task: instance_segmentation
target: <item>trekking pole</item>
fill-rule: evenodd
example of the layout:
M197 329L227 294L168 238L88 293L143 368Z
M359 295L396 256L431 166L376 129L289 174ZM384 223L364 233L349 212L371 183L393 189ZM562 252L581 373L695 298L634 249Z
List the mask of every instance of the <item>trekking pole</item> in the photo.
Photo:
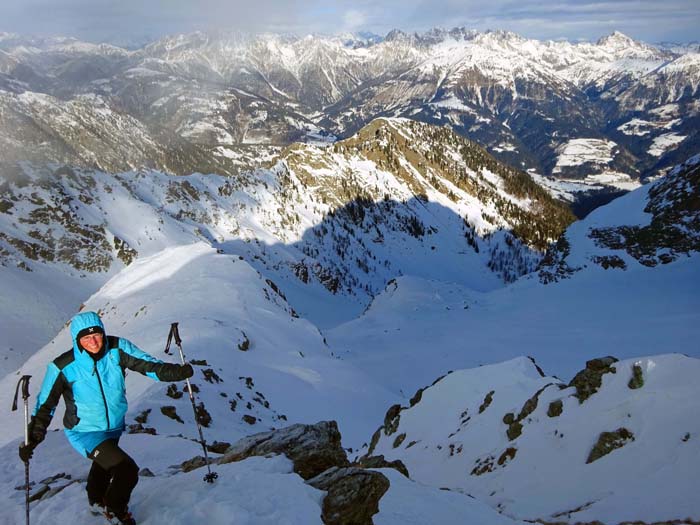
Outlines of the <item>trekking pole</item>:
M186 378L186 383L198 430L201 444L203 448L205 460L208 472L203 479L208 483L213 483L218 478L218 474L210 470L210 463L202 430L198 417L192 387L188 378ZM165 350L165 354L170 354L170 346L173 339L179 350L182 364L185 365L185 359L181 343L182 341L179 334L178 323L174 321L171 326Z
M22 395L24 402L25 438L24 442L25 446L29 446L29 431L28 427L29 421L29 415L28 400L30 396L29 391L29 381L31 377L30 375L23 375L18 382L17 385L12 406L12 411L17 411L17 402L20 385L22 386ZM29 500L30 496L29 477L29 459L25 463L25 505L26 525L29 525L30 521L30 517Z

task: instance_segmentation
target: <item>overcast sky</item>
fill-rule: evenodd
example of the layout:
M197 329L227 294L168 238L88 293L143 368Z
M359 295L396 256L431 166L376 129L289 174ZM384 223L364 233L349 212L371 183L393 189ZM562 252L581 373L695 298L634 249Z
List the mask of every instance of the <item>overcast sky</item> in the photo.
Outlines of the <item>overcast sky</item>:
M168 34L217 29L251 32L334 33L367 31L382 35L395 28L407 31L422 31L435 27L464 27L476 29L508 29L529 38L546 39L595 40L617 29L636 39L652 43L663 41L685 42L700 40L700 0L554 0L319 0L0 0L0 31L43 36L61 34L92 41L124 42L156 38Z

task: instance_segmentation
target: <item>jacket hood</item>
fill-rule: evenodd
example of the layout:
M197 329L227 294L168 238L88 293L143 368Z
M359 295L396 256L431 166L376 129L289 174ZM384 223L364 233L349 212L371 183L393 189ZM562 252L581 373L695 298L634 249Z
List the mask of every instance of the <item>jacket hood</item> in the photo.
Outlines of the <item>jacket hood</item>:
M84 312L74 316L70 323L71 338L72 338L74 353L77 359L84 353L78 344L77 335L84 329L92 327L99 327L104 334L104 325L99 315L94 312Z

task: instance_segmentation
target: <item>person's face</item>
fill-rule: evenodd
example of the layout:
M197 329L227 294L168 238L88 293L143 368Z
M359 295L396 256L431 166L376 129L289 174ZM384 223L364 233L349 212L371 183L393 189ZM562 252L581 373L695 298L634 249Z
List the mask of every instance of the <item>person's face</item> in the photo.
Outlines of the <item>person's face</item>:
M103 341L103 335L100 333L93 334L89 334L84 336L79 339L80 346L90 353L95 354L99 352L102 347Z

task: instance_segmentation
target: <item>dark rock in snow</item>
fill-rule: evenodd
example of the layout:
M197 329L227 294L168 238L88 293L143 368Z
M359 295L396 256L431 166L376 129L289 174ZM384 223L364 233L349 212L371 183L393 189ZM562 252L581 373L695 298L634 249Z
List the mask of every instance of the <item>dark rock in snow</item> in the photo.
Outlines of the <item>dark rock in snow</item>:
M181 470L186 473L206 465L206 459L202 456L197 456L191 459L184 462L180 465Z
M173 406L163 406L160 410L163 415L179 422L180 423L184 423L184 422L179 416L176 411L176 408Z
M346 455L341 445L341 436L335 421L323 421L312 425L297 424L285 428L257 434L244 438L233 445L220 459L220 463L228 463L241 460L253 456L266 456L272 454L285 454L293 463L295 472L305 479L309 479L332 467L344 467L350 465Z
M547 413L548 417L557 417L562 414L563 408L563 400L557 400L550 403Z
M602 384L602 376L607 373L616 373L616 368L611 365L619 360L611 356L587 361L585 369L581 371L574 377L569 385L576 388L576 392L575 396L582 403L597 391Z
M644 384L643 372L641 366L634 364L632 369L633 374L627 386L631 389L637 389L641 388Z
M390 486L389 480L381 473L353 467L342 468L334 467L307 481L308 484L320 490L328 491L323 501L322 520L327 525L373 525L372 516L379 511L379 501Z
M211 444L207 445L207 450L214 453L221 454L225 453L230 447L230 443L226 442L215 441Z
M373 468L393 468L408 478L410 478L409 473L405 465L401 460L387 461L383 455L377 456L364 456L352 464L352 466L368 469Z
M625 428L620 428L612 432L605 432L601 433L596 444L594 446L590 453L586 463L591 463L610 453L614 450L622 447L635 439L632 432Z

